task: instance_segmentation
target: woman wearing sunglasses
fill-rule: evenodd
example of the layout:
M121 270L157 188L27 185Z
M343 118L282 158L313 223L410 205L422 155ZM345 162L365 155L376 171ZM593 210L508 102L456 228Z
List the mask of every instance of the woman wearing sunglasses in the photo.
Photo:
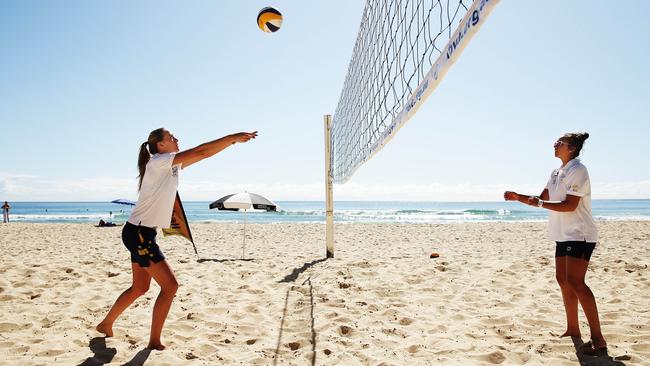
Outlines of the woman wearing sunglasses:
M553 171L545 188L539 197L519 194L511 191L505 191L504 198L508 201L518 201L522 203L550 210L548 230L551 240L556 242L555 262L556 266L556 278L561 290L567 321L567 328L562 336L581 337L578 319L578 302L582 307L590 328L591 340L582 347L582 353L590 354L606 349L607 345L601 331L597 307L593 293L584 281L589 262L597 241L597 229L591 213L591 191L588 171L578 158L585 140L589 137L589 133L566 133L554 143L554 155L562 161L561 167Z

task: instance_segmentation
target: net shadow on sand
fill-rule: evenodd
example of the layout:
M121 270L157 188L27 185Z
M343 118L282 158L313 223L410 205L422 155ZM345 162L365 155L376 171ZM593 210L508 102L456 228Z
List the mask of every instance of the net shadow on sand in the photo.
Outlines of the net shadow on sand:
M309 312L310 332L311 354L311 364L312 366L316 364L316 337L314 313L314 305L313 286L311 282L311 277L309 277L300 285L302 286L309 285L309 291L310 307ZM297 288L292 285L287 290L285 298L285 302L282 316L279 329L277 344L276 346L273 365L277 365L279 356L285 322L289 306L289 301L290 293Z
M309 285L309 291L310 307L309 311L311 354L311 364L312 366L316 364L316 337L314 313L314 303L313 286L310 276L299 286ZM289 305L289 299L291 291L297 289L292 285L287 289L283 311L278 334L278 339L275 352L273 365L277 365L278 359L280 352L280 347L282 343L282 338ZM294 283L303 272L319 263L326 261L329 258L321 258L319 259L304 263L301 267L294 268L291 273L286 276L277 283Z
M311 267L317 264L327 260L327 258L323 258L312 261L304 263L301 267L297 267L293 269L291 273L283 278L282 280L278 281L278 283L286 283L295 282L300 275L301 274Z
M196 260L198 263L209 262L215 262L219 263L230 262L248 262L256 260L254 258L238 259L227 259L229 258L221 259L204 258L200 258Z

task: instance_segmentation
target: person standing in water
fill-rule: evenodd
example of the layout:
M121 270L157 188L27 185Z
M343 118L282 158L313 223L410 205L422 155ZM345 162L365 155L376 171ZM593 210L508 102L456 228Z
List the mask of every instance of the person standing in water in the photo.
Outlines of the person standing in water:
M9 223L9 211L11 207L6 200L4 203L2 207L3 215L3 223Z
M550 210L548 230L551 240L556 242L555 262L556 266L556 278L561 290L567 321L567 329L561 336L581 337L578 319L578 304L581 304L589 325L591 340L583 345L582 353L591 354L607 348L607 344L602 334L595 297L585 282L585 277L591 256L598 238L597 229L591 213L591 192L590 181L587 169L578 159L585 140L589 137L589 133L566 133L554 143L554 155L562 161L562 165L553 171L545 188L539 197L519 194L511 191L505 191L504 198L508 201L518 201L525 204Z
M117 318L139 297L148 291L152 277L160 285L161 289L153 308L151 330L148 348L162 351L165 347L161 340L161 333L173 299L179 286L173 271L156 242L156 228L167 228L170 224L178 185L179 171L193 164L216 154L228 147L237 143L244 143L257 137L257 132L243 132L230 135L205 143L193 148L179 152L178 139L166 129L160 128L150 132L147 141L141 144L138 158L139 178L139 198L122 231L122 241L131 254L132 285L120 295L103 320L96 326L96 330L109 337L113 336L113 325Z
M2 207L3 213L3 223L9 223L9 211L11 207L10 206L7 201L4 201L4 203Z

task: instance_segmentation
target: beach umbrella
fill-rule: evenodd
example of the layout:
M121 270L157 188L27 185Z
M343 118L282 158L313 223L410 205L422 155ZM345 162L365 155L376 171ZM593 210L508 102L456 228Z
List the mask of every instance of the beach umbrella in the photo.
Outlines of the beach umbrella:
M245 240L246 218L246 212L251 209L258 210L263 210L268 212L277 210L277 205L268 199L258 194L246 192L242 192L240 193L230 194L218 199L209 205L209 209L214 209L232 211L236 211L243 210L244 212L243 240L242 255L242 259L244 259L245 253Z
M136 206L136 202L130 200L124 199L117 199L110 202L112 203L126 205Z

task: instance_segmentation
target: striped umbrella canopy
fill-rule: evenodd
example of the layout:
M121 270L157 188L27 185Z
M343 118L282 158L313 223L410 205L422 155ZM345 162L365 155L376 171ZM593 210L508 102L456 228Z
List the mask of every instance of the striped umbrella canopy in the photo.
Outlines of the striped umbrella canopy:
M269 211L277 211L277 205L268 199L258 194L246 192L227 195L215 201L209 205L210 209L227 210L232 211L247 210L251 209Z
M110 202L112 203L125 205L129 205L133 206L136 205L136 202L130 200L124 199L117 199Z

